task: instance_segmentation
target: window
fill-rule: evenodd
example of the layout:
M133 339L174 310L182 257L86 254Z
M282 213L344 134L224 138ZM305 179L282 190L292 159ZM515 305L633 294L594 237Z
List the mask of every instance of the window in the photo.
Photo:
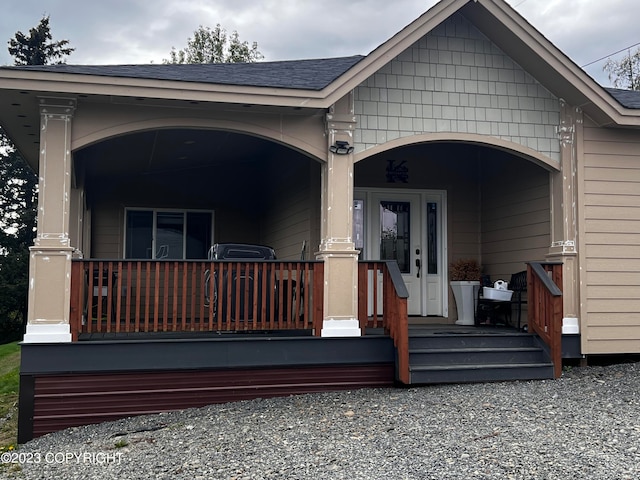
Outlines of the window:
M427 235L428 247L427 251L428 255L427 270L427 274L438 274L438 248L439 248L437 240L439 235L438 228L439 221L438 216L438 205L434 202L427 202Z
M380 260L397 260L401 273L410 273L410 202L397 202L381 201L380 204Z
M125 258L142 259L206 259L208 251L212 243L213 212L197 211L157 210L127 209L125 224Z
M359 199L354 199L353 208L353 240L355 248L361 252L364 250L364 201Z

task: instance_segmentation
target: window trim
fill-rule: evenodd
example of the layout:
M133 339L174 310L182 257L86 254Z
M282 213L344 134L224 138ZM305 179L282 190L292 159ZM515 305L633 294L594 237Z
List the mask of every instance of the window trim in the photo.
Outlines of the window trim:
M211 216L211 245L215 243L214 239L215 211L206 209L176 208L160 208L138 207L125 207L123 218L123 258L129 260L136 260L127 256L127 239L128 235L127 220L129 211L137 211L152 212L152 242L151 246L152 252L152 256L151 260L157 260L156 256L157 250L157 214L166 212L171 213L182 213L184 221L183 227L183 250L181 259L171 259L174 260L186 260L186 252L187 244L186 240L187 230L187 213L209 213ZM202 260L207 260L206 253Z

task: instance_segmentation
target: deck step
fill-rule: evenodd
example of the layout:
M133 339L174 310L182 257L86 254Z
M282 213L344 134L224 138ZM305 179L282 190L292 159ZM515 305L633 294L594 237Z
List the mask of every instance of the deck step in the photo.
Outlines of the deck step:
M544 360L544 352L538 347L521 347L491 348L482 347L476 348L469 348L433 349L424 348L418 349L410 349L410 363L417 365L446 365L491 364L536 363Z
M553 364L545 350L533 335L508 330L500 331L463 331L459 333L442 331L417 330L410 331L409 347L410 383L416 384L457 383L520 380L547 379L553 378Z
M499 381L536 380L549 379L553 378L553 364L549 362L539 363L509 364L485 364L463 365L429 366L410 366L411 384L467 383Z
M480 334L464 334L460 335L452 334L448 334L438 335L421 333L417 334L410 332L409 337L409 349L427 348L432 349L465 348L473 347L480 348L492 348L496 347L500 348L511 347L527 347L532 345L532 335L517 332L509 334L494 335Z

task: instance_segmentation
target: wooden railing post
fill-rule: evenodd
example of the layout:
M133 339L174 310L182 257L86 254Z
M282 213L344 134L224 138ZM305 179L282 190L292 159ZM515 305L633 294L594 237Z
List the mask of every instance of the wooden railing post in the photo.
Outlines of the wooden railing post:
M313 275L314 279L313 286L313 311L314 333L317 336L321 336L321 332L323 324L323 317L324 313L323 309L324 295L324 263L320 262L314 266L314 270Z
M71 290L70 295L70 327L72 339L73 342L77 341L82 327L83 301L84 296L83 287L84 283L83 274L83 263L79 261L72 261L71 270L71 281L70 285Z
M399 381L405 384L410 384L409 353L408 344L409 340L408 327L408 319L407 300L409 295L396 262L385 262L383 272L384 272L387 295L385 295L383 302L383 315L386 320L386 310L388 309L390 313L390 322L392 326L389 330L393 332L392 335L396 347L397 357L397 376Z
M385 331L392 339L396 348L396 356L397 378L401 383L410 384L408 340L408 317L407 304L408 292L396 262L366 262L359 262L359 269L358 289L359 294L358 309L358 316L363 333L365 332L364 325L370 328L383 327ZM379 270L383 274L382 289L382 317L378 313L378 274ZM369 289L369 272L373 272L373 285ZM367 316L370 303L372 307L372 317Z
M550 262L545 263L531 262L527 268L528 299L530 324L531 330L535 333L548 345L554 368L554 377L559 378L562 373L562 322L563 314L562 291L562 264Z

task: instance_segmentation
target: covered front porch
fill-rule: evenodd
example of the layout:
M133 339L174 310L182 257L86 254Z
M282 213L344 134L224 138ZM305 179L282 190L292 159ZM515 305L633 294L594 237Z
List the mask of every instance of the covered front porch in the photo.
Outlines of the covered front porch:
M152 305L159 310L152 321L127 321L127 310L133 306L128 300L119 302L109 294L114 284L97 290L98 302L115 303L115 308L98 318L90 314L88 298L86 306L87 317L82 320L83 302L77 301L87 289L80 280L94 265L93 261L74 261L74 330L80 340L69 343L24 343L22 361L19 439L21 443L34 437L64 428L137 415L205 405L212 403L333 390L441 383L553 378L560 375L562 363L561 341L562 299L558 286L562 269L560 264L530 264L528 273L530 290L532 333L522 333L513 328L461 326L426 321L406 315L406 299L396 263L361 262L362 283L367 283L372 272L381 273L385 278L382 294L385 307L383 315L369 316L366 306L370 298L361 299L362 337L329 338L313 335L314 316L300 324L289 315L263 323L238 317L219 323L182 321L180 309L166 308L160 302ZM184 287L179 284L170 299L185 299ZM298 262L299 272L311 273L313 263ZM98 268L114 269L110 262L95 262ZM253 313L267 308L265 301L254 305ZM128 272L119 262L115 262L117 272ZM167 262L151 262L169 266L162 274L174 268ZM224 268L242 267L229 262Z
M226 338L242 339L276 337L319 337L323 325L323 262L235 261L182 262L170 261L108 261L74 260L72 268L71 327L73 341L105 341ZM396 261L376 262L360 261L358 271L358 320L362 336L381 335L391 338L396 351L395 379L403 383L426 383L412 376L412 368L421 363L412 358L412 339L421 336L436 338L436 343L429 348L447 347L446 342L439 345L444 336L463 337L501 333L523 334L509 319L498 325L480 324L459 326L442 317L409 316L407 311L408 293ZM527 267L527 303L529 307L530 335L540 337L559 377L562 361L562 264L532 262ZM505 301L505 308L519 307ZM513 358L503 363L519 363ZM451 381L444 377L436 383Z

